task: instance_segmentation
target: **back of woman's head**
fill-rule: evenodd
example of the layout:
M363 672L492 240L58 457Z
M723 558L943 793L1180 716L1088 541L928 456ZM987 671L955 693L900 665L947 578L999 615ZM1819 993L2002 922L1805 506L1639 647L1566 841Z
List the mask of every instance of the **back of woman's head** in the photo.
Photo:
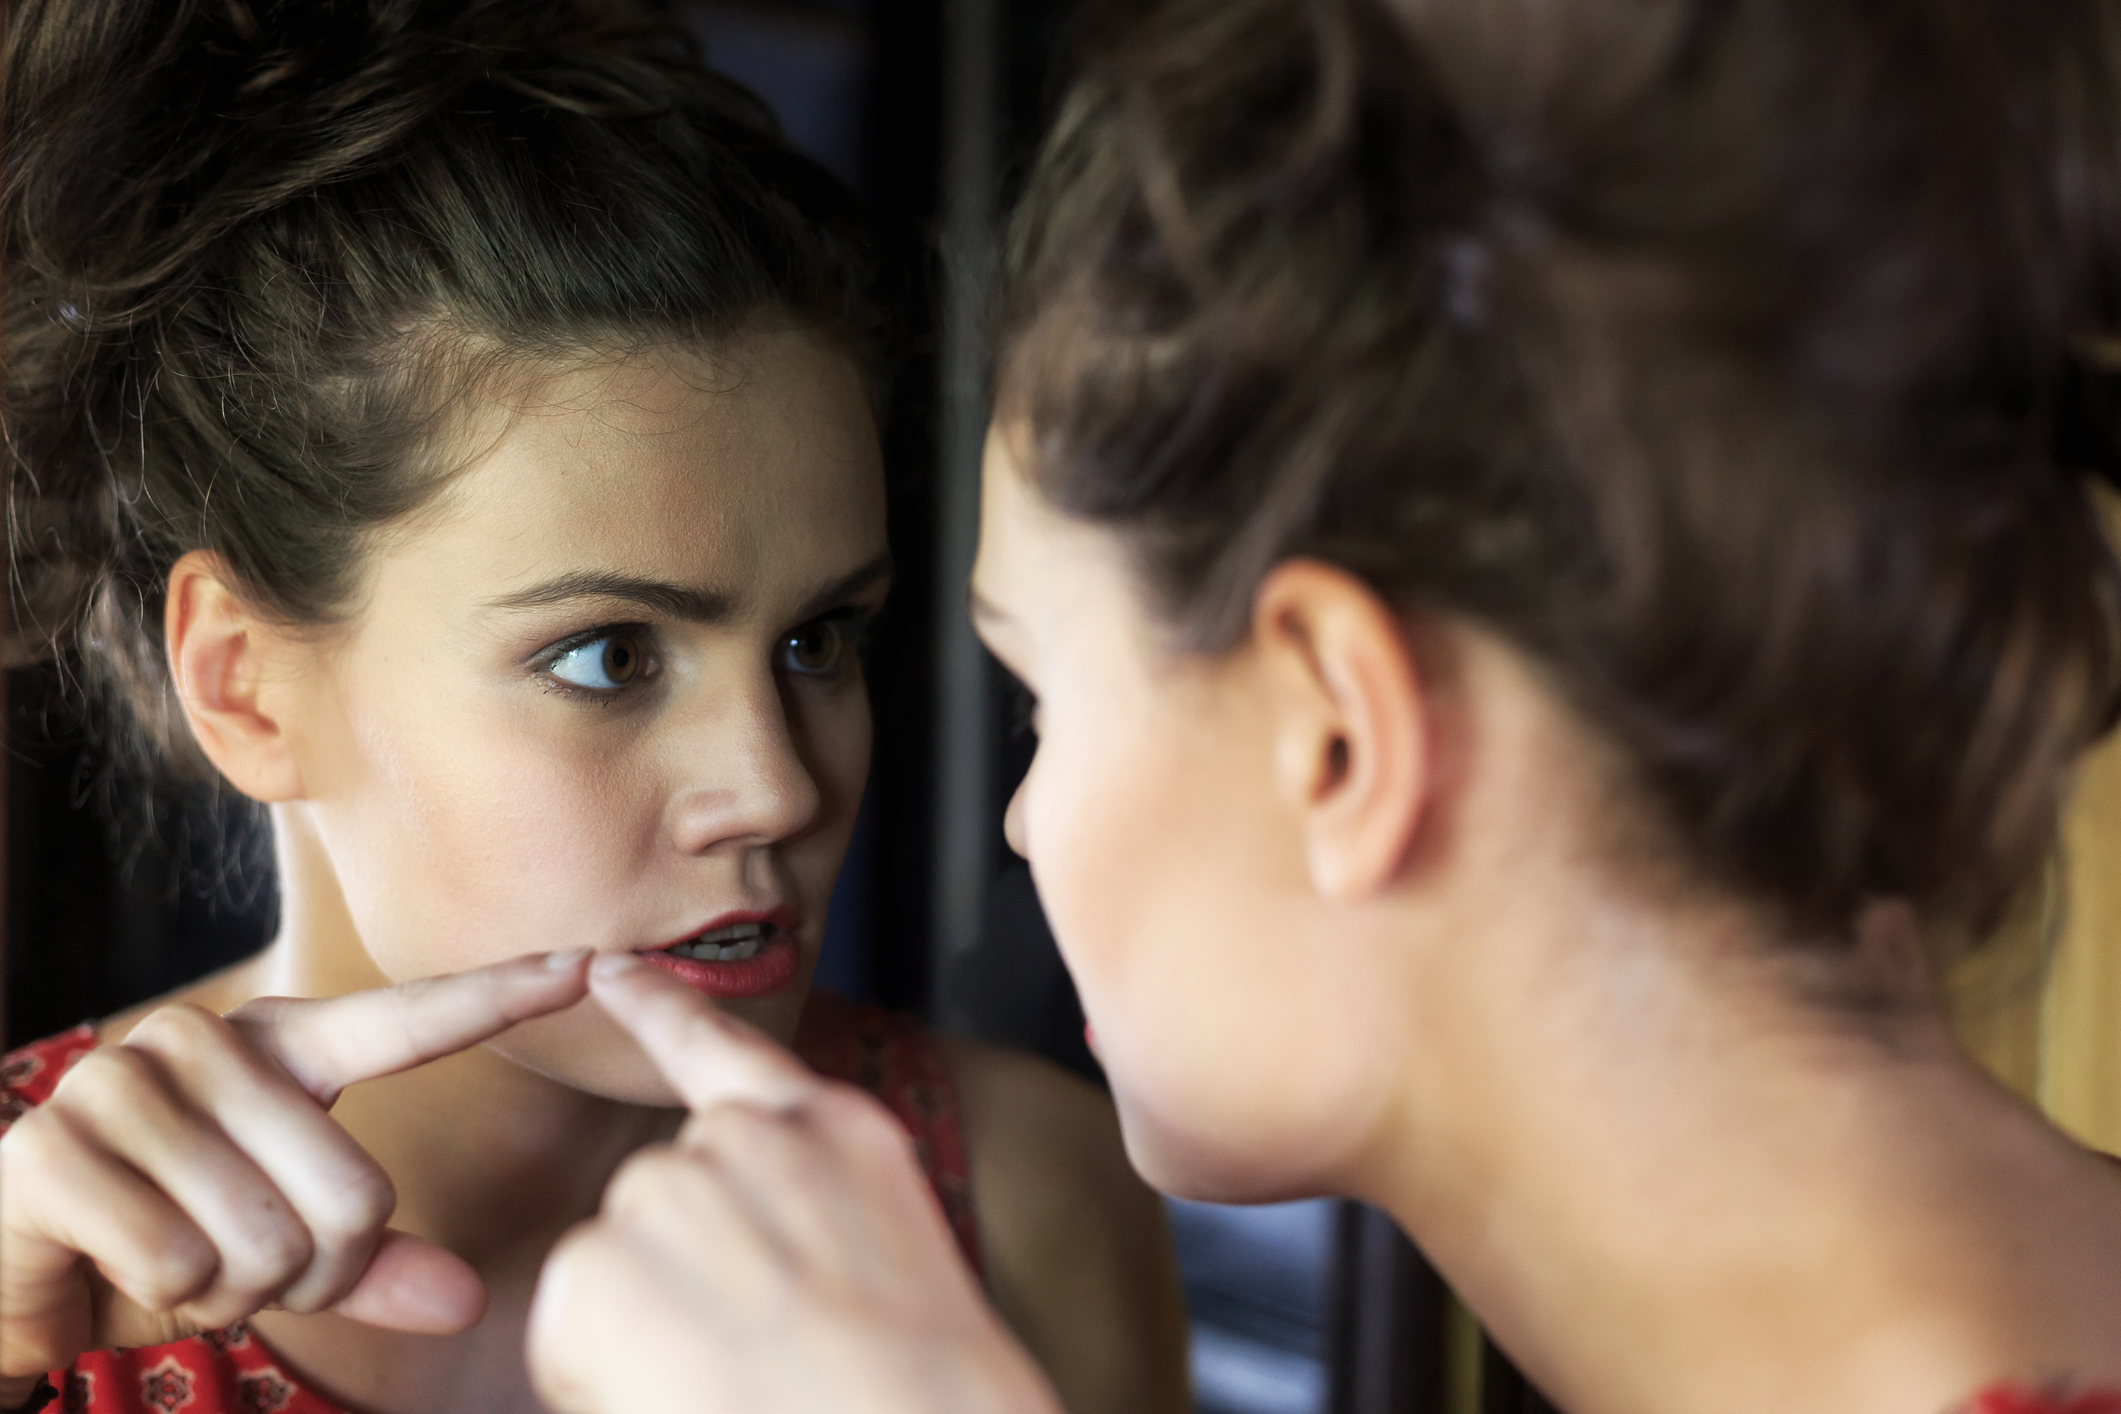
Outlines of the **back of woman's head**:
M15 654L65 653L147 750L199 766L176 714L161 645L161 593L171 563L190 549L217 552L258 611L292 624L327 624L351 607L364 542L432 498L449 468L436 456L453 408L509 365L670 340L714 341L765 315L804 324L863 359L870 335L856 217L843 186L783 142L756 99L702 70L680 32L622 0L24 0L8 22L4 106L4 415Z
M1029 433L1030 474L1055 506L1124 533L1158 608L1200 649L1236 641L1263 572L1285 556L1319 556L1355 571L1396 602L1484 622L1534 657L1585 718L1619 746L1662 845L1695 876L1768 906L1798 933L1838 938L1863 900L1889 895L1976 927L1995 915L2047 850L2070 761L2111 721L2120 680L2114 567L2088 503L2085 472L2112 461L2121 329L2121 11L2107 4L2002 0L1312 0L1161 0L1091 47L1035 174L1012 241L1001 407Z

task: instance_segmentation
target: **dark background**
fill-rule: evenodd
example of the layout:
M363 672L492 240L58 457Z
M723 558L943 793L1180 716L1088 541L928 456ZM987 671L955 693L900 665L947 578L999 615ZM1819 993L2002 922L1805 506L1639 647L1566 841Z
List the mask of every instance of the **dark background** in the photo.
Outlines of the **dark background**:
M1077 1008L1028 878L1000 839L1001 810L1028 763L1031 742L1011 732L1008 678L972 641L963 615L986 396L981 334L998 221L1021 178L1063 72L1076 6L1066 0L671 0L704 41L710 61L761 93L794 140L844 177L868 202L902 357L883 428L898 588L875 630L869 673L878 741L869 792L833 905L820 982L973 1033L1026 1046L1096 1080ZM137 781L113 776L72 717L59 673L46 666L8 672L5 1037L15 1045L130 1006L250 954L271 934L276 904L256 820L208 797L158 801ZM1324 1201L1250 1210L1174 1203L1170 1209L1194 1318L1194 1373L1201 1409L1216 1414L1377 1414L1444 1409L1448 1383L1457 1409L1529 1414L1544 1406L1492 1350L1474 1380L1446 1378L1446 1294L1411 1246L1375 1212Z

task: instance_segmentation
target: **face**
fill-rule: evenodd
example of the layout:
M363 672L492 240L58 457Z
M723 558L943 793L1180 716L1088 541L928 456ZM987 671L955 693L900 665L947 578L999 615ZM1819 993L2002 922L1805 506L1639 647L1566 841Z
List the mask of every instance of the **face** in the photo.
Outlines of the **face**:
M1377 1131L1386 1106L1377 1075L1405 1026L1397 988L1379 978L1375 951L1311 889L1299 821L1276 791L1272 700L1260 661L1248 648L1213 658L1173 650L1145 610L1121 545L1110 533L1054 513L1022 478L1005 437L989 439L972 610L982 638L1036 699L1037 753L1005 822L1010 845L1029 860L1045 908L1094 1030L1136 1168L1163 1190L1224 1201L1260 1201L1327 1190Z
M884 495L874 423L851 362L804 333L752 334L706 353L670 347L553 370L466 422L464 445L474 459L418 521L376 545L355 618L325 649L288 729L305 797L289 809L326 855L358 948L385 980L401 981L550 949L653 950L687 980L784 1040L792 1035L867 772L871 730L858 645L887 588ZM645 1060L593 1005L515 1028L492 1046L539 1071L622 1099L668 1100Z

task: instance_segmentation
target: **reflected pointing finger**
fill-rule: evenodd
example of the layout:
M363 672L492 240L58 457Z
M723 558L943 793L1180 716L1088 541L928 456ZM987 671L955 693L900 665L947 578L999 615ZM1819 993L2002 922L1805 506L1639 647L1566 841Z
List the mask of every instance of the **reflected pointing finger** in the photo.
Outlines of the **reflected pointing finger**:
M565 1008L585 995L586 949L514 959L475 970L327 999L261 998L229 1012L226 1019L287 1070L312 1097L328 1107L347 1086L416 1067L480 1043L520 1022Z
M820 1081L800 1061L758 1031L723 1013L691 989L626 954L605 954L597 959L590 972L590 987L599 1003L640 1044L689 1109L698 1111L733 1102L779 1111L795 1108L815 1094Z

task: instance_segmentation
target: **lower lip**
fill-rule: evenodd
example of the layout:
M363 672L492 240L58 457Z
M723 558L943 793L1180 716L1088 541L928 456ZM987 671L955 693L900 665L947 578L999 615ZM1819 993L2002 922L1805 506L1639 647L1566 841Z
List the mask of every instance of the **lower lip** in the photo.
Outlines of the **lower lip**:
M758 997L777 992L794 980L799 956L788 934L779 932L755 956L741 961L713 961L685 958L666 951L647 951L635 955L665 970L685 984L709 996L731 999Z

